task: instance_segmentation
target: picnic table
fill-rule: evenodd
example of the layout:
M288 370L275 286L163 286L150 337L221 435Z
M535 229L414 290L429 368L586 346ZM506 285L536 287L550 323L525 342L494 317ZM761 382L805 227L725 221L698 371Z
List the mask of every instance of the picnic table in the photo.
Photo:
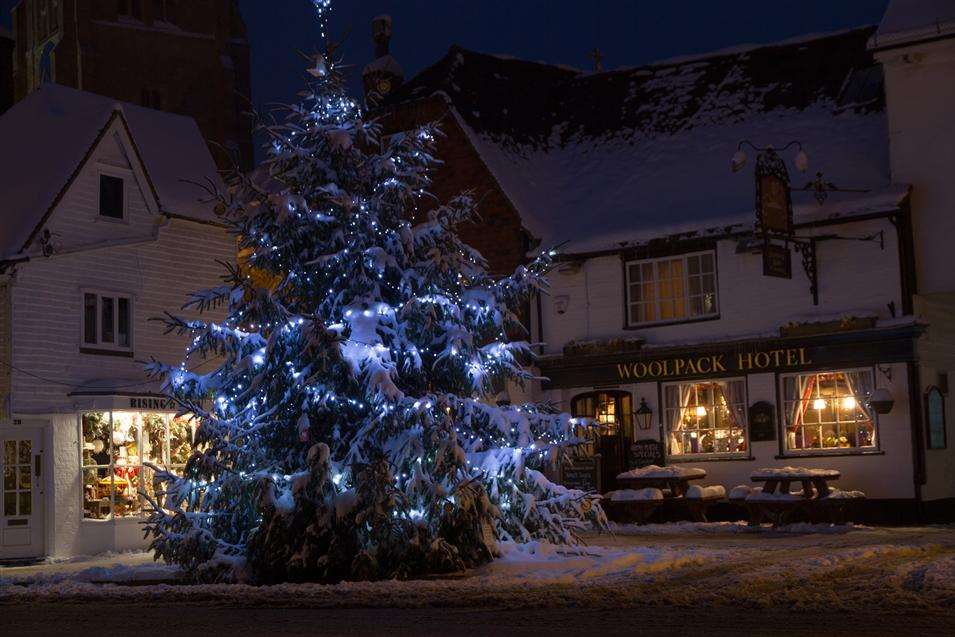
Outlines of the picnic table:
M842 476L838 470L828 469L812 469L788 467L778 469L761 469L754 471L751 475L751 481L764 483L762 494L771 494L776 493L789 494L793 482L801 483L803 498L808 499L815 497L823 498L829 495L831 491L828 484L830 480L837 480Z
M650 466L633 469L617 475L616 480L619 490L609 494L609 509L624 521L642 522L649 518L657 508L667 502L674 503L679 500L681 506L685 505L694 520L706 521L706 508L714 502L725 497L725 492L720 486L717 491L710 487L701 488L694 486L691 491L690 481L705 478L706 470L689 467L648 465Z
M743 502L748 510L750 525L757 525L766 518L776 526L789 521L795 514L804 513L812 522L821 515L827 517L834 522L842 522L848 505L853 501L864 498L864 494L856 491L847 492L834 489L828 483L842 478L840 472L832 469L814 469L794 467L758 469L751 474L751 481L763 484L762 488L749 489L744 486L735 488L729 497L731 501ZM794 494L791 490L795 482L801 489Z
M662 490L665 498L677 498L685 495L689 486L689 481L701 479L706 476L706 471L700 468L673 466L660 467L655 464L644 467L632 469L617 476L617 482L620 487L626 489L635 489L654 488Z

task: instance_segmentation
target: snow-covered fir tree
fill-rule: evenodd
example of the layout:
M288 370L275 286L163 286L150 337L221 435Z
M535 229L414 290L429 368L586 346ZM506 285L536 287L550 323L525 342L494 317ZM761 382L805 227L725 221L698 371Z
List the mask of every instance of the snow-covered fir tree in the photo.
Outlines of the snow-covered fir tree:
M379 129L346 94L336 63L319 54L309 72L314 80L282 122L265 128L270 140L267 159L254 176L237 175L227 192L218 194L218 211L237 237L246 259L243 268L230 268L222 287L196 293L189 303L201 310L226 304L228 317L219 323L168 317L168 328L192 336L181 366L150 365L183 411L197 418L196 449L181 475L157 469L161 488L146 526L156 556L181 565L199 579L247 579L258 582L403 577L470 567L493 558L499 540L575 543L585 524L606 524L596 497L551 483L541 471L576 443L574 420L540 405L498 405L495 399L507 384L528 382L529 343L508 338L523 329L516 314L531 294L541 291L552 254L543 254L505 279L491 279L482 256L459 239L455 228L475 215L475 201L466 193L424 212L437 129L433 126L392 136L382 148ZM206 374L189 371L196 359L217 358L217 368Z

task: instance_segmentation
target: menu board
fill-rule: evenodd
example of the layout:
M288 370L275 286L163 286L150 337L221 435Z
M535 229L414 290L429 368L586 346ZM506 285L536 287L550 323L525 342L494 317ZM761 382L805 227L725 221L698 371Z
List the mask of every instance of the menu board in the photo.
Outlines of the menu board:
M630 468L639 468L651 465L656 465L660 466L665 465L663 449L663 444L656 440L649 439L636 441L631 444L629 456Z
M600 492L600 456L582 458L575 458L572 463L568 462L563 463L561 481L563 486L573 489L577 489L589 492Z

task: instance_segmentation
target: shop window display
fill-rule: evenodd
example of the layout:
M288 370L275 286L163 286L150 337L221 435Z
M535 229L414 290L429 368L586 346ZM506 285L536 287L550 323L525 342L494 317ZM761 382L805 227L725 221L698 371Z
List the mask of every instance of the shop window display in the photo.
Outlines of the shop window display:
M82 455L82 469L84 517L88 519L105 519L140 516L143 511L144 498L142 494L152 497L156 493L149 464L181 471L192 452L196 424L188 417L165 413L129 411L109 412L88 412L81 415Z
M664 387L665 412L670 456L727 455L744 455L747 450L747 436L745 382L741 380L722 380L710 382L672 384Z
M784 409L786 416L786 450L791 451L857 449L874 448L876 444L875 418L866 403L873 387L872 371L868 370L854 370L803 374L788 376L783 379Z

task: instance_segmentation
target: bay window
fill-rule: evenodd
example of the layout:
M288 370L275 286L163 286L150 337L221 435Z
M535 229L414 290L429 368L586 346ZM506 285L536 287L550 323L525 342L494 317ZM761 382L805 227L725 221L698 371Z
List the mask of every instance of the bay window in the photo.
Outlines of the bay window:
M690 320L716 316L718 312L715 256L714 252L700 252L691 254L630 262L626 264L627 294L627 321L629 326Z
M146 463L170 469L178 473L182 471L193 450L195 423L191 418L174 414L132 411L84 412L80 418L80 430L82 445L81 480L83 485L83 501L84 519L136 518L142 514L145 501L140 492L154 498L153 470Z
M685 457L712 455L739 456L747 453L747 434L745 381L741 379L731 379L700 382L669 384L664 386L664 412L670 456Z
M786 422L785 450L792 452L838 450L870 450L876 447L875 415L866 403L873 389L873 377L872 370L856 370L833 371L791 375L783 377L783 404Z

